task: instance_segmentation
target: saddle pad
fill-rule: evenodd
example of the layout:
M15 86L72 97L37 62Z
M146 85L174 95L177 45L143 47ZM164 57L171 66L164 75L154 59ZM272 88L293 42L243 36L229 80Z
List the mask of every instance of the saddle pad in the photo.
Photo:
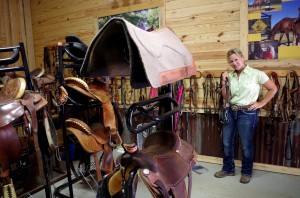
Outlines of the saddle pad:
M9 100L19 99L22 98L23 95L26 87L26 83L25 79L20 77L21 78L15 78L11 79L7 82L5 83L3 88L0 91L0 101Z
M151 86L155 88L180 80L192 75L196 72L196 66L193 61L191 54L174 32L168 27L162 28L157 31L151 32L145 31L121 18L115 17L108 21L93 39L89 47L81 69L81 75L90 77L107 76L130 76L131 86L134 88L141 88Z

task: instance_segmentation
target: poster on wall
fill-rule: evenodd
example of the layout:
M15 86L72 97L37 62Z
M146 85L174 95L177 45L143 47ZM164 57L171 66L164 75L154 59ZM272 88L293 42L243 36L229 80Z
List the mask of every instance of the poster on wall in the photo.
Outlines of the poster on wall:
M249 60L270 59L300 58L300 0L248 0L248 50Z
M105 25L108 20L114 17L119 17L123 18L134 25L144 30L148 31L152 31L158 28L159 28L159 12L158 8L150 8L152 9L148 9L131 12L124 13L115 15L107 16L99 18L98 22L99 24L99 29L100 29Z

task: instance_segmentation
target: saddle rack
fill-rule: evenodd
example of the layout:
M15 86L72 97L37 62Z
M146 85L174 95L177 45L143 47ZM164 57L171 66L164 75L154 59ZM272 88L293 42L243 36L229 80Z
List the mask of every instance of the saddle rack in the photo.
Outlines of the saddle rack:
M84 59L87 48L86 44L85 44L77 37L73 35L69 35L65 37L66 43L65 45L58 45L58 78L59 86L62 86L66 88L68 93L67 103L65 104L64 103L60 105L60 112L59 116L61 120L61 125L63 137L64 146L65 150L65 154L67 176L68 182L56 187L54 194L57 197L74 197L73 192L73 187L72 185L82 179L84 176L81 175L72 179L71 170L71 161L69 153L68 144L67 129L65 121L66 119L65 105L71 104L77 107L84 108L84 109L91 108L101 107L101 103L99 101L86 99L88 97L80 97L76 98L74 95L70 94L73 90L68 88L65 81L64 72L65 69L72 69L75 73L77 77L81 77L80 72L81 65ZM63 195L60 191L68 187L69 191L69 196ZM78 93L74 93L78 95Z
M126 114L126 123L128 128L130 132L137 134L148 129L154 125L155 125L166 120L176 113L180 111L180 107L177 102L173 98L168 95L171 95L167 93L165 94L157 96L159 97L152 98L148 100L132 104L129 108ZM139 127L135 127L132 121L133 117L134 118L139 116L144 116L149 122ZM170 103L172 107L168 110L166 110L157 115L153 114L153 110L158 107L162 108L162 104L164 104L165 103Z
M24 73L24 78L26 79L27 87L28 90L33 90L33 84L30 73L27 61L27 58L25 50L24 43L20 42L18 46L8 47L4 48L0 48L0 53L10 53L10 56L5 58L1 58L0 61L0 74L3 73L10 72L23 71ZM21 53L22 62L19 60L20 56ZM13 64L16 64L16 66L12 66L10 67L8 66Z

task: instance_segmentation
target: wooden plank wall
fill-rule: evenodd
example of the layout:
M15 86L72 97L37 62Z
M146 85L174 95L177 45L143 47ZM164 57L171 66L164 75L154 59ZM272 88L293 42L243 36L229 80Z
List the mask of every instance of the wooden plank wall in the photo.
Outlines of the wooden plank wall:
M25 48L26 52L28 61L29 69L32 70L35 68L35 59L32 32L31 14L30 9L30 0L0 0L0 17L1 21L0 26L0 47L4 47L20 45L18 44L23 41Z
M48 45L55 45L59 42L64 42L66 34L67 35L73 34L77 36L88 45L96 34L98 27L96 23L98 17L105 16L153 7L159 7L163 6L163 0L142 0L144 1L136 0L124 0L120 1L106 0L93 0L85 1L79 0L75 1L71 0L54 0L50 1L46 0L38 0L40 1L31 0L32 23L34 39L34 45L36 56L37 67L43 67L43 48Z
M191 52L195 60L199 72L204 76L209 72L219 78L221 71L231 69L226 60L225 55L229 48L240 47L246 55L247 45L247 13L247 1L229 0L208 0L204 1L194 0L126 0L91 0L87 1L55 0L51 1L43 0L37 1L31 0L32 25L33 31L36 67L43 67L43 50L44 46L55 45L59 42L63 42L66 35L71 34L75 34L87 44L92 40L97 31L97 26L96 22L98 17L131 11L154 7L160 7L162 11L162 19L165 23L165 25L171 27ZM299 59L286 59L284 60L272 60L248 61L250 65L259 68L268 72L275 70L283 77L288 69L296 69L299 64ZM198 79L199 87L198 101L200 105L203 103L203 94L202 85L204 78L202 77ZM185 81L187 86L189 81ZM188 104L188 97L186 101Z
M248 25L247 16L247 0L135 0L54 0L50 1L46 0L12 0L21 3L27 14L31 11L32 29L32 34L27 34L27 36L32 36L34 47L35 67L43 67L43 50L45 46L55 45L59 42L64 42L65 35L75 34L88 45L97 32L97 18L110 15L149 8L158 7L161 9L162 23L172 28L179 37L191 52L195 60L198 70L203 76L196 81L199 85L199 92L197 98L200 107L203 101L203 93L202 84L204 80L204 76L209 72L218 77L222 71L230 69L225 57L227 50L234 47L240 47L246 54L247 50L247 29ZM284 59L282 60L271 60L247 61L252 66L268 72L275 70L283 77L289 69L299 70L300 63L299 59ZM0 24L0 46L5 45L10 43L14 36L10 36L11 29L13 34L17 28L8 28L10 23L12 27L14 23L10 17L18 8L11 10L14 6L7 7L11 4L11 0L0 0L1 4L0 16L5 22ZM189 88L189 79L185 79L185 86ZM188 103L188 93L185 94L186 103Z

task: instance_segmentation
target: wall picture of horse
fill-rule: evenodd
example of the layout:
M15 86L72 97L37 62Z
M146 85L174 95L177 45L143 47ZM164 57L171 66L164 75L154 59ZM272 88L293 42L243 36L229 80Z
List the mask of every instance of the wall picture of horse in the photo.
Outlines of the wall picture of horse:
M290 35L290 33L293 33L293 25L296 18L290 18L286 17L284 18L274 25L269 35L268 40L278 40L278 45L284 44L288 46L290 46L292 42ZM286 38L285 42L282 42L283 36L286 36Z
M281 4L282 0L248 0L248 12L249 14L256 13L267 12L272 11L276 11L281 10Z

